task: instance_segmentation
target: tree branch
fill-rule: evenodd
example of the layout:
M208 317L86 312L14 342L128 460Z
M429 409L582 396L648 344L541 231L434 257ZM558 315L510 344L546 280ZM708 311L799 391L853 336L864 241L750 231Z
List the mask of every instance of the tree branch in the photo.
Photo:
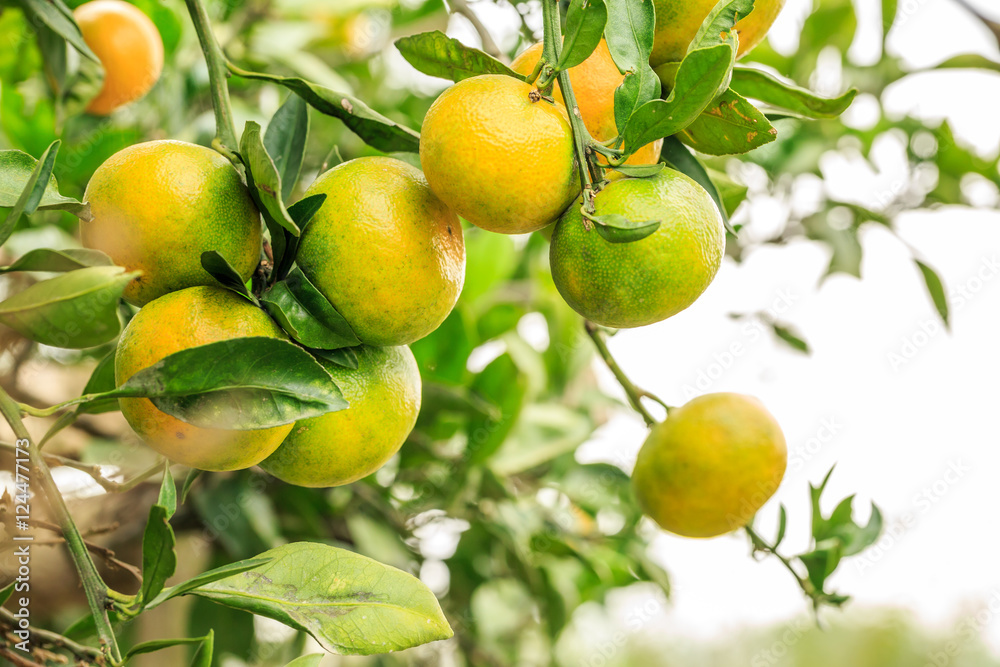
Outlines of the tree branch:
M647 425L652 426L658 422L642 404L641 399L647 398L656 402L662 406L669 412L670 407L658 397L651 393L638 387L630 381L611 354L608 348L602 332L597 325L589 321L585 321L585 330L594 342L599 354L625 391L631 405L643 418Z
M468 20L479 35L482 45L482 50L488 54L498 59L503 58L503 53L493 39L486 27L475 13L469 6L467 0L448 0L449 8L451 13L460 15Z

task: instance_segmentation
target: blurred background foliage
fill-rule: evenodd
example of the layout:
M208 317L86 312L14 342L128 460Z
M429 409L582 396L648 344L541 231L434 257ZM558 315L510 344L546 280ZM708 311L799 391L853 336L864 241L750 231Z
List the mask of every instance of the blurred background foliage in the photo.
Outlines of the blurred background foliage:
M284 485L256 470L201 476L174 522L182 538L179 576L252 555L290 540L321 541L347 547L419 575L439 595L457 637L396 656L334 660L329 664L492 665L903 665L992 665L968 627L957 627L953 636L928 636L902 616L889 614L837 620L823 633L806 620L718 645L666 637L657 621L669 599L668 563L657 562L649 547L657 531L640 516L629 493L627 463L610 451L604 462L581 462L574 454L624 404L597 387L592 349L579 317L558 297L547 270L547 242L537 234L515 238L468 229L468 275L459 305L437 332L412 346L425 382L419 424L399 456L375 475L351 486L318 491ZM828 96L856 86L861 95L844 120L777 119L778 140L741 158L705 157L725 195L734 223L745 229L727 250L736 261L761 244L783 244L803 236L829 247L829 271L861 275L859 231L865 225L891 226L901 211L947 205L971 205L969 183L1000 185L996 155L987 158L956 140L948 124L883 114L878 101L887 87L911 75L891 53L862 64L846 57L858 26L851 0L819 0L803 25L797 51L781 54L764 43L748 59ZM410 70L390 45L397 36L461 24L441 0L253 0L246 2L208 2L218 36L231 60L259 71L296 75L357 96L382 113L415 128L443 84ZM171 137L208 145L214 132L206 68L181 0L134 0L158 25L167 52L163 78L147 97L106 119L81 115L70 100L54 100L34 34L16 7L0 2L0 148L18 148L37 157L56 137L64 140L55 172L63 193L80 198L92 171L111 154L138 141ZM159 609L129 630L136 639L216 629L216 664L283 665L304 650L306 639L248 615L197 600ZM39 348L5 334L1 381L17 397L53 402L78 390L106 348L81 353ZM869 166L872 152L887 139L904 148L909 174L876 201L857 201L824 187L825 164L832 150ZM51 444L52 452L128 470L145 467L147 454L116 415L85 419ZM86 527L118 522L122 529L93 538L129 558L145 519L142 488L116 499L81 489L73 507ZM299 192L325 167L372 152L337 121L311 111L311 133ZM59 212L38 212L5 245L3 264L33 247L75 246L75 218ZM287 94L275 86L235 78L230 81L238 127L249 119L265 124ZM499 47L511 56L539 37L538 2L496 2L521 24ZM83 612L77 591L52 591L44 613L59 627ZM1000 67L976 56L944 63L940 67ZM69 582L74 574L54 556L52 581ZM767 225L755 224L755 204L769 202ZM895 2L883 0L884 26L890 25ZM783 340L797 346L801 341L785 329Z

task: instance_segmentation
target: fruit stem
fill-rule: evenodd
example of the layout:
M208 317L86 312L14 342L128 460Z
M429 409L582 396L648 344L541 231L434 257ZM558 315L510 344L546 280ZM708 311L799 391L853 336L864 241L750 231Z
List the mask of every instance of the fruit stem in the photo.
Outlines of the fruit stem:
M593 322L585 321L584 325L587 333L593 341L598 352L619 383L625 391L630 403L634 410L640 414L648 426L656 425L657 421L649 412L641 402L642 397L658 402L669 414L670 406L653 394L636 386L625 374L611 354L606 342L602 329Z
M557 78L570 121L573 137L575 154L579 165L583 199L583 212L595 213L594 202L595 191L594 182L600 183L604 181L604 170L597 162L595 154L590 147L595 143L583 121L570 80L568 70L557 71ZM562 37L560 28L558 0L542 0L544 38L542 60L549 66L554 67L558 62ZM546 79L546 68L543 67L541 79ZM545 90L539 85L539 90L545 95ZM584 225L589 222L585 216Z
M73 561L80 575L81 580L103 649L108 651L112 662L116 664L121 661L121 654L105 605L108 600L108 588L101 578L89 554L85 541L77 528L36 442L31 437L20 418L20 406L0 387L0 411L11 427L17 439L28 441L28 468L32 478L39 481L44 495L59 525Z
M211 23L202 0L184 0L196 31L208 68L209 80L216 123L216 139L212 146L232 160L239 146L236 133L233 114L227 82L228 73L226 66L226 59L211 29Z
M814 612L818 612L821 601L818 593L812 583L797 572L788 558L780 554L775 547L767 543L754 529L751 522L745 526L744 529L750 538L752 547L755 552L761 552L772 555L778 559L782 564L792 575L804 593L812 602Z

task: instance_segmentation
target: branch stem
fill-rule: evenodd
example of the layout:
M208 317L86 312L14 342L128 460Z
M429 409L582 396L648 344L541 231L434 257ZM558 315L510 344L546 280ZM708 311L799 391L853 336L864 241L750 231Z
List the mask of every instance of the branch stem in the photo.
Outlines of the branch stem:
M210 21L203 0L184 0L196 31L208 68L209 80L216 123L216 138L212 145L232 160L239 146L235 127L233 114L227 82L228 75L225 56L213 34Z
M653 394L636 386L625 374L611 354L601 329L595 324L589 321L585 321L585 330L593 341L598 352L619 383L625 391L630 403L634 410L640 414L648 426L656 425L657 421L649 412L641 402L641 398L647 398L656 402L669 411L669 406Z
M56 646L71 651L77 658L104 658L103 652L96 648L82 645L60 634L41 628L29 626L29 633L43 642L52 646ZM13 628L18 626L18 619L8 609L0 608L0 622Z
M85 541L78 530L37 444L31 437L21 420L19 405L0 387L0 411L9 423L17 438L28 442L29 469L33 477L39 481L44 495L62 531L72 559L79 573L100 640L114 663L121 662L121 655L113 629L105 607L108 587L101 578L89 554Z

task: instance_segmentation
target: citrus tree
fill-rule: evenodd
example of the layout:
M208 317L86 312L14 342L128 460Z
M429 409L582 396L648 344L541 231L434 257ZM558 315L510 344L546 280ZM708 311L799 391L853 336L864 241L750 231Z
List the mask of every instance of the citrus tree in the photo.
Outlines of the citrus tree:
M61 1L24 0L1 9L0 127L10 148L0 152L0 239L9 258L0 318L11 366L0 394L0 409L16 440L2 445L16 484L3 505L4 550L21 559L2 595L3 657L24 666L63 661L117 665L183 644L193 665L219 664L226 655L261 664L316 664L318 656L299 658L307 634L329 653L378 655L437 641L467 664L522 664L527 651L549 656L577 606L637 582L652 582L669 595L668 575L648 551L653 525L690 538L745 531L751 555L779 558L816 612L849 600L827 582L841 561L875 543L882 526L877 507L863 526L854 520L850 496L824 512L823 484L810 488L812 544L801 554L783 552L788 515L782 506L777 535L758 534L752 518L780 485L788 456L780 426L756 398L712 393L673 407L631 382L607 348L614 330L659 322L691 306L711 283L726 254L738 261L754 243L740 237L738 211L749 190L726 174L733 161L765 168L779 180L817 172L820 153L847 134L867 148L887 128L935 138L933 150L913 150L912 160L939 168L937 188L872 207L826 199L769 243L804 235L831 246L830 272L860 273L859 229L868 222L892 228L895 213L926 201L959 202L961 179L971 173L997 181L996 167L955 143L948 130L908 118L857 131L836 121L859 90L824 98L804 88L823 48L849 46L856 22L850 0L823 0L807 20L794 57L758 47L783 3L779 0L541 0L542 34L531 31L528 3L513 3L524 23L520 42L504 53L463 0L337 9L94 0L71 9ZM51 471L59 466L82 470L107 492L101 502L160 484L144 506L136 566L123 561L79 527ZM588 367L596 352L651 430L631 477L623 466L579 462L574 455L619 403L599 389ZM90 610L73 623L31 613L30 558L54 537L66 545ZM394 89L373 61L390 39L409 66L452 83L437 97ZM71 396L44 405L22 379L33 361L90 371ZM188 635L137 640L143 617L187 599ZM904 75L892 58L871 67L847 69L869 93ZM254 637L252 614L288 625L295 639L266 652ZM473 20L481 50L442 33L450 10ZM181 578L176 546L189 534L202 546L199 570ZM915 259L933 301L947 323L946 290L926 261ZM767 319L777 338L804 352L809 345L783 322ZM75 456L52 451L71 430L91 438ZM95 416L120 411L131 433L101 431ZM437 557L422 535L452 533L455 548ZM523 325L532 314L547 342L533 345ZM497 605L517 619L497 629L489 613ZM851 224L830 223L833 209L850 212ZM481 364L475 358L493 343L502 350ZM944 66L991 66L969 57ZM883 1L886 33L897 11ZM430 574L442 564L448 573L443 587Z

